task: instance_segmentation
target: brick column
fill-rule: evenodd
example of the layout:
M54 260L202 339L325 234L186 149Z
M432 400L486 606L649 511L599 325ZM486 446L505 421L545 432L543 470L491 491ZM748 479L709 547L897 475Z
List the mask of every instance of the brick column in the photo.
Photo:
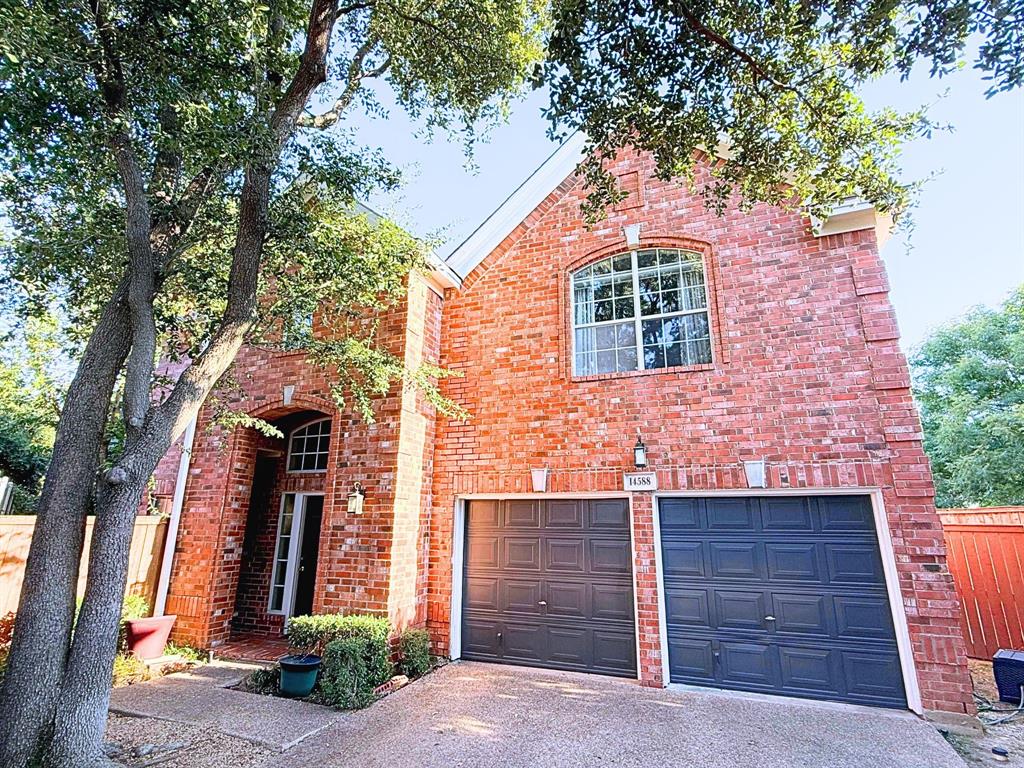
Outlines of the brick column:
M637 661L640 684L651 687L663 687L663 662L661 652L661 632L658 605L658 593L654 528L655 505L652 493L633 493L631 503L634 561L634 571L639 657Z

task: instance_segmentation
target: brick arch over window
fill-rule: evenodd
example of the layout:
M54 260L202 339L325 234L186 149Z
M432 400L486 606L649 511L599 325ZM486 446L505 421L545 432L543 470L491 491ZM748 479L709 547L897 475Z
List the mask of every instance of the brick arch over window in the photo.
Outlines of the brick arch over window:
M724 340L724 329L720 270L712 245L708 242L686 237L654 236L642 239L638 245L630 247L620 240L589 252L567 263L560 274L561 284L559 294L562 321L560 339L560 350L565 378L577 380L588 380L643 375L676 375L698 370L707 370L728 361L728 350ZM624 371L585 374L576 371L574 358L575 306L573 291L573 276L588 266L617 255L659 248L696 253L701 257L707 294L707 313L711 347L711 362Z
M326 399L310 395L294 394L288 404L282 398L245 410L249 416L267 421L273 421L300 411L314 411L333 419L336 415L336 407L332 402Z

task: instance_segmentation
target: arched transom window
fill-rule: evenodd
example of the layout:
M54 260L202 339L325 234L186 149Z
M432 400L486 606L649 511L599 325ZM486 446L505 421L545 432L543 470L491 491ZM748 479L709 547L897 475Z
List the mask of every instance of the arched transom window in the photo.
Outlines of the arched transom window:
M331 423L330 419L322 419L305 425L293 431L290 437L287 468L289 472L306 472L326 470L329 450Z
M657 248L640 250L608 257L577 270L572 276L574 348L574 374L579 376L711 363L712 358L707 291L702 254L678 249Z

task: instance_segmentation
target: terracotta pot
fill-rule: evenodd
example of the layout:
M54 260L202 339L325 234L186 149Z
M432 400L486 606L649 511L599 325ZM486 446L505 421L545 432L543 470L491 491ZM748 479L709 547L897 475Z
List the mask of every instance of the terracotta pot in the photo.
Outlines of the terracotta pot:
M126 620L126 638L128 651L140 659L145 660L158 658L164 655L164 650L177 615L163 616Z

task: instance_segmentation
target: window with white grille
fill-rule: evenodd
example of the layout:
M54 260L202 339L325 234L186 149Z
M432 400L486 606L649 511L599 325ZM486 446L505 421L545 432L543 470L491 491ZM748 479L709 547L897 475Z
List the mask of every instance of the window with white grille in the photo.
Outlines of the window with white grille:
M322 471L327 469L330 438L331 423L330 419L323 419L308 424L295 430L292 434L289 443L288 461L287 466L289 472L305 472Z

